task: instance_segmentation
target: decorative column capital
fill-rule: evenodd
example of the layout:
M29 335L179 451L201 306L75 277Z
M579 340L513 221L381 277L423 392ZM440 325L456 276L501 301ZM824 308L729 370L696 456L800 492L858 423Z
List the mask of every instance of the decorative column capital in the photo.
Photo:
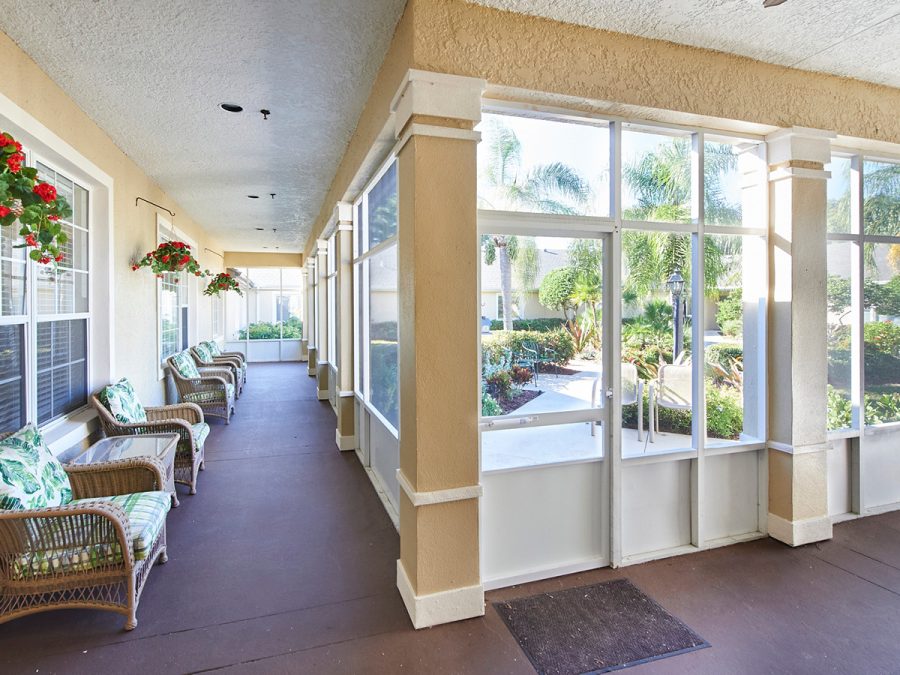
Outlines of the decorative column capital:
M400 140L400 148L413 135L427 135L478 141L481 135L471 129L481 120L481 97L487 83L483 79L410 69L404 77L390 105L393 121L394 137Z
M831 161L831 143L836 137L836 133L803 127L792 127L777 131L766 137L770 177L771 181L794 177L801 178L827 180L831 174L824 170L824 165Z
M326 239L316 239L317 249L317 255L326 255L327 253L328 244Z
M346 202L337 202L333 214L333 218L339 225L346 223L352 223L353 219L353 207L352 203Z

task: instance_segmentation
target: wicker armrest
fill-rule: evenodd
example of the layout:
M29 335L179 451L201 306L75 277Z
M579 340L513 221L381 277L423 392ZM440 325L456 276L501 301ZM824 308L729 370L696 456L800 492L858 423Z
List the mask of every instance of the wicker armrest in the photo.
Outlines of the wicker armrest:
M95 561L90 566L91 573L103 569L133 569L135 563L130 522L123 508L111 503L98 501L95 502L21 511L0 511L0 556L9 561L16 561L25 571L51 564L53 578L58 580L60 575L71 575L83 572L84 559ZM9 565L2 565L2 572L10 578L14 575ZM58 555L60 551L70 552L84 552L85 556ZM107 559L97 562L98 555Z
M220 379L223 383L235 384L234 372L230 368L212 367L199 367L198 369L201 373L200 381ZM192 382L198 382L195 378Z
M217 356L213 358L213 364L222 364L230 366L239 369L242 367L242 362L238 359L233 357Z
M166 469L157 459L149 457L116 460L80 465L63 465L71 484L74 498L79 499L103 497L166 489Z
M235 351L231 351L225 352L224 351L215 357L218 358L223 357L232 358L236 358L242 363L244 363L246 359L243 353Z
M186 422L190 425L204 422L203 410L197 404L186 402L185 403L145 408L148 420L154 422L162 422L166 421L179 422Z

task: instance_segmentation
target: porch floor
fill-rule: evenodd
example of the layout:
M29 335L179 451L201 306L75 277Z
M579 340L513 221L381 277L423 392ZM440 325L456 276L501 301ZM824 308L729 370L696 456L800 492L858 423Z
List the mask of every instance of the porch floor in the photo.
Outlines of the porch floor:
M137 630L122 632L123 617L105 612L70 610L39 614L0 625L0 671L5 673L192 672L220 669L266 673L531 673L532 668L490 605L495 601L625 576L710 642L711 648L635 667L631 673L895 672L900 662L896 628L900 623L900 512L836 525L835 540L794 550L768 539L617 570L606 569L490 592L485 617L418 632L412 630L394 581L400 541L354 453L340 453L335 449L333 416L328 404L316 401L314 381L306 376L306 364L254 364L231 426L214 422L197 496L181 495L181 507L172 511L168 520L169 562L152 570L139 607Z

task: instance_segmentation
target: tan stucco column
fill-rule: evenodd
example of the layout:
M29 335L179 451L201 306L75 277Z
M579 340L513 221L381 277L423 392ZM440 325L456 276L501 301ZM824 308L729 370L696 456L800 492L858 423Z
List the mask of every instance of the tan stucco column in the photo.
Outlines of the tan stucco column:
M352 273L353 207L351 203L339 202L335 210L337 225L335 237L336 273L336 351L333 360L337 369L337 378L335 384L337 425L336 430L336 444L342 452L356 449L354 382L354 347L353 343L354 329L353 285Z
M767 138L769 170L770 218L770 318L768 328L768 455L769 535L792 546L829 539L833 531L827 509L826 434L826 393L827 371L826 331L826 183L828 175L823 166L830 160L830 133L794 127L776 132Z
M319 400L328 400L329 394L330 360L331 356L328 352L327 324L328 320L327 273L327 240L319 239L317 243L316 258L316 273L317 277L316 294L316 336L317 358L316 368L317 386L317 396Z
M309 329L308 294L308 267L304 265L300 270L301 281L300 282L300 291L303 302L302 316L303 326L302 337L300 343L301 351L300 361L308 361L309 338L308 333Z
M479 558L479 497L478 416L479 412L477 267L479 259L476 213L476 148L479 135L471 129L480 118L481 80L410 70L392 104L399 147L400 453L400 520L401 556L398 565L398 587L416 628L482 615L484 610Z
M313 377L317 376L317 361L318 357L316 321L316 280L317 276L316 267L316 256L311 256L306 265L306 297L304 317L304 333L307 343L308 376Z

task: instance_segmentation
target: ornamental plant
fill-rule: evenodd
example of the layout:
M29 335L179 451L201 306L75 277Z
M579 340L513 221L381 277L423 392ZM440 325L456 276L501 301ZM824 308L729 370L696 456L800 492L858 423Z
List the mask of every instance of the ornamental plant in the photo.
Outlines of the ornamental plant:
M176 273L185 271L200 277L210 276L210 271L202 270L198 262L193 256L190 245L179 241L161 243L157 248L149 252L138 261L132 263L132 270L136 271L143 267L149 267L156 276L161 278L166 273Z
M224 272L216 275L204 291L204 294L210 296L217 296L222 292L226 292L230 290L237 292L241 296L242 292L239 287L237 280L232 277L230 273Z
M39 180L36 168L24 166L25 156L20 143L9 133L3 131L0 135L0 226L11 226L18 221L20 234L24 239L24 243L16 244L16 248L30 247L29 258L41 264L60 263L64 256L60 249L69 240L62 228L61 220L71 217L71 208L66 199L58 195L54 186Z

